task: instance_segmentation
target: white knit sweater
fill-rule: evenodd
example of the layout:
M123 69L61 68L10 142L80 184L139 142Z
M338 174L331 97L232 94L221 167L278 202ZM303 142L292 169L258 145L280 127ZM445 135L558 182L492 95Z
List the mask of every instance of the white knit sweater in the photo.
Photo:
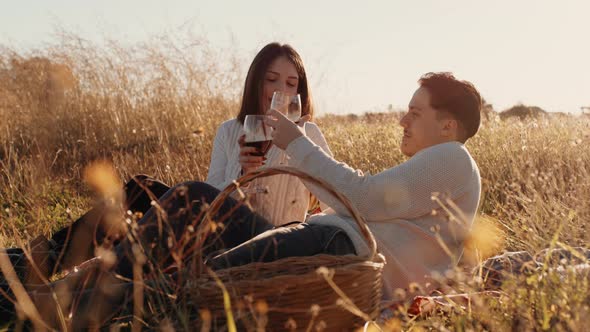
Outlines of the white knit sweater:
M365 174L333 159L322 151L308 138L304 136L292 142L286 150L291 159L292 165L331 184L348 198L366 220L378 244L378 251L386 257L384 272L384 298L389 298L395 288L407 289L408 285L413 282L424 285L433 272L443 273L452 266L452 260L440 241L446 246L449 252L457 258L462 254L464 240L473 222L480 198L481 182L478 167L465 147L459 142L444 143L424 149L405 162L375 175ZM309 184L310 191L332 208L324 213L312 216L308 222L334 225L343 228L352 239L359 255L368 255L368 247L353 220L339 201L321 189ZM446 198L451 200L461 211L452 213L457 217L464 215L459 221L451 219L434 197L438 197L449 208Z
M257 179L251 182L250 186L266 188L268 193L254 194L251 198L251 203L255 211L263 216L274 225L280 225L288 222L305 220L310 198L310 193L300 180L296 177L287 175L277 175L269 177ZM221 191L234 180L238 178L241 170L239 162L239 150L238 139L244 133L242 124L236 119L232 119L221 124L214 140L210 164L206 182L217 188ZM316 124L308 122L305 126L305 131L310 140L316 144L331 157L331 152L323 135ZM264 167L279 166L285 153L273 145L266 154L267 159ZM285 158L286 165L291 164L290 160Z

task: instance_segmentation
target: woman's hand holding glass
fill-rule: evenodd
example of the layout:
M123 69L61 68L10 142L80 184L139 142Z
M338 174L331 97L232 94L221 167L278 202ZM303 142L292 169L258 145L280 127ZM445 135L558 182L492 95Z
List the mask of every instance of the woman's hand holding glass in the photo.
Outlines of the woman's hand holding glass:
M240 147L239 152L239 162L241 166L242 170L242 174L247 174L258 169L259 167L263 166L265 161L266 161L266 157L259 155L257 147L249 146L245 145L245 139L246 135L243 135L239 138L238 143Z

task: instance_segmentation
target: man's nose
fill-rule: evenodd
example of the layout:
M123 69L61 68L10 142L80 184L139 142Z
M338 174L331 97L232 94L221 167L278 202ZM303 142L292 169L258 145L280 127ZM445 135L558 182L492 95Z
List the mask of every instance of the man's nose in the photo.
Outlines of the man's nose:
M402 128L407 128L408 125L406 116L404 114L404 117L403 115L399 121L400 126L404 127Z

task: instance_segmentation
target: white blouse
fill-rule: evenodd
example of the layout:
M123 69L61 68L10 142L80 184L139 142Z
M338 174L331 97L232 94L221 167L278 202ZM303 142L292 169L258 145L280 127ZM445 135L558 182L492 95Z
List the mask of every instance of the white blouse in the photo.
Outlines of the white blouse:
M268 177L257 179L250 183L250 188L265 188L267 192L252 194L250 201L255 211L263 216L274 225L279 225L293 221L305 221L310 198L310 193L301 181L296 177L288 175L275 175ZM222 123L218 128L214 142L208 174L206 182L220 190L222 190L240 176L241 168L239 161L239 147L238 140L244 133L242 124L235 118ZM332 154L322 133L316 124L307 122L304 127L307 137L329 155ZM286 156L285 152L273 145L266 154L267 159L263 167L287 165L291 162ZM285 164L281 164L285 155Z

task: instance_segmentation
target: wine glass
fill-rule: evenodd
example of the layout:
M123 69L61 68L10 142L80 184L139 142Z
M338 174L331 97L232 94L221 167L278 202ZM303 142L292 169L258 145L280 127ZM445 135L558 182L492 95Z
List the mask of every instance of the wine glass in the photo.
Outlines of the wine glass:
M302 113L302 107L300 94L294 95L289 95L284 92L280 91L274 91L271 103L271 109L276 110L280 112L286 116L290 121L297 123L301 117ZM286 164L286 162L289 158L284 151L280 163L282 165Z
M257 152L249 153L254 156L265 156L272 145L272 128L265 123L264 121L267 115L246 115L244 121L244 130L245 134L244 145L255 148ZM266 189L255 186L250 190L245 190L246 193L265 193Z
M302 106L300 94L294 95L289 95L284 92L280 91L274 91L273 95L270 108L278 111L285 115L290 121L297 122L301 118Z
M265 123L264 120L268 115L246 115L244 122L244 128L245 136L244 145L256 148L257 152L251 154L257 156L264 156L270 148L272 143L272 128Z

